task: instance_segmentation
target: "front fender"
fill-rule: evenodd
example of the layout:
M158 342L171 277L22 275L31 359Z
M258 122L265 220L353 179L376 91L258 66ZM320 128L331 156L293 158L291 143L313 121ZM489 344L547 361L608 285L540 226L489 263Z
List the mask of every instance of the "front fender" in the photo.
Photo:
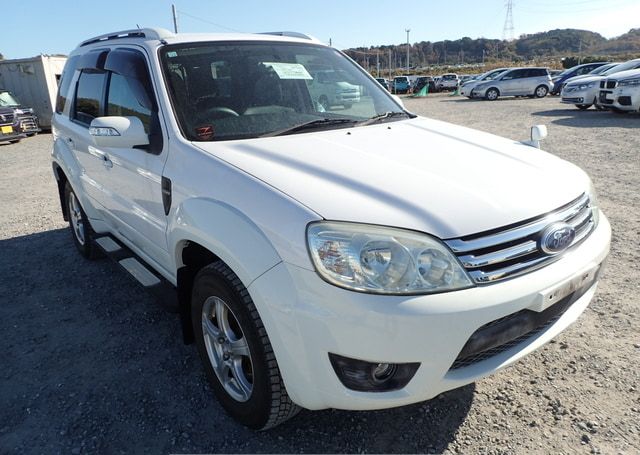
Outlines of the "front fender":
M193 198L182 201L177 208L169 226L168 233L169 244L174 247L176 270L183 266L182 257L182 250L188 241L196 242L217 256L233 270L247 288L259 276L281 261L280 257L271 243L259 227L244 214L235 208L221 201L207 198Z

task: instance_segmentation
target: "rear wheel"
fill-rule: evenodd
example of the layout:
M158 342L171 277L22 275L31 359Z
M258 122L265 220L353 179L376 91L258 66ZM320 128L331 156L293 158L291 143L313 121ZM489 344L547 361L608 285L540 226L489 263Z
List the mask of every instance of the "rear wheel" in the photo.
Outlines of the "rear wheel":
M194 280L191 317L198 350L215 395L228 414L243 424L253 429L264 430L275 426L296 415L301 409L291 401L286 391L270 341L256 308L247 291L237 276L222 262L218 261L202 269Z
M81 255L88 259L95 259L101 257L101 253L94 242L95 233L92 228L86 215L75 193L67 181L65 188L65 205L72 236L74 243Z
M486 91L485 96L486 99L492 101L497 100L499 96L499 91L495 88L491 88Z
M537 87L534 93L537 98L543 98L547 95L549 91L548 87L544 85L541 85Z

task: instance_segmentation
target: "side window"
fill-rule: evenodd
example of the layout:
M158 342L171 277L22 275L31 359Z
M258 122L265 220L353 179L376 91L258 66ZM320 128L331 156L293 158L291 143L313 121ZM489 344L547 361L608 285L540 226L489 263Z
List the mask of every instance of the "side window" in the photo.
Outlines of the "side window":
M506 80L504 81L515 79L518 77L517 75L519 71L520 70L514 70L507 73L503 76L502 80Z
M147 134L150 132L151 119L152 111L139 102L130 86L126 77L116 73L111 73L108 93L106 115L111 116L134 116L139 118L144 126Z
M65 65L63 72L59 81L59 87L56 101L55 112L60 114L63 112L67 102L67 97L73 76L77 66L78 56L75 56L68 59Z
M102 104L106 74L105 72L98 70L83 70L79 78L77 86L74 107L72 116L74 120L84 124L89 125L93 119L101 115L103 108Z

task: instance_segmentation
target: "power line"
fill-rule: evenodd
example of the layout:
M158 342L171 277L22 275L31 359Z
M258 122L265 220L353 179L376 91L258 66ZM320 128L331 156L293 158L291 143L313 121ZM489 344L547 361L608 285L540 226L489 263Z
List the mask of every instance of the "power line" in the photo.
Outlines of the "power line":
M185 16L195 20L201 21L201 22L216 26L216 27L229 31L241 33L245 33L243 31L239 30L219 24L200 17L195 16L183 11L178 10L178 13Z

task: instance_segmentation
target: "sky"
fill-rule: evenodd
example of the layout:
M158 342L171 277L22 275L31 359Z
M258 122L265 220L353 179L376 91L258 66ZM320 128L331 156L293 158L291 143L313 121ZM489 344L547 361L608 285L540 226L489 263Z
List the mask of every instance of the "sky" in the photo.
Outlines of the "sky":
M68 54L82 40L108 32L141 27L173 28L171 5L175 4L178 11L178 28L180 32L214 32L237 31L243 32L292 30L309 34L340 49L383 44L400 44L407 41L406 29L410 29L409 42L432 41L470 37L502 38L506 12L505 0L420 0L416 1L340 0L309 1L299 0L235 0L108 0L100 2L77 0L26 0L22 3L11 2L10 12L5 11L0 29L0 52L7 58L23 58L43 54ZM640 0L514 0L513 19L515 35L540 32L557 28L578 28L597 32L608 38L621 35L630 29L640 27Z

